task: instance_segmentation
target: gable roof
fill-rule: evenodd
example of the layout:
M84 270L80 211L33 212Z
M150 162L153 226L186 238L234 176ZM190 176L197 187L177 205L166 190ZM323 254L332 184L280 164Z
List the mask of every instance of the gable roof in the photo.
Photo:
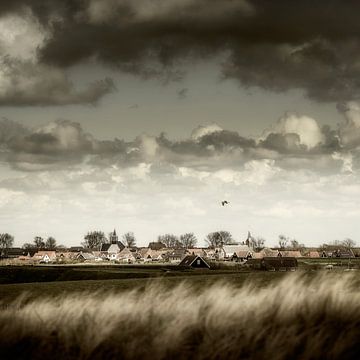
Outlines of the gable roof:
M201 257L197 255L188 255L180 262L179 266L192 266L192 265L195 261L199 259L209 268L210 268L210 265Z
M113 252L115 253L121 251L125 248L125 245L120 241L115 242L117 243L102 243L100 251L103 252Z
M293 257L297 258L302 257L301 252L297 250L279 250L279 255L277 256L288 257Z
M245 252L247 254L249 251L251 254L251 249L246 245L224 245L222 248L226 257L230 257L234 255L235 253L238 257L242 257Z

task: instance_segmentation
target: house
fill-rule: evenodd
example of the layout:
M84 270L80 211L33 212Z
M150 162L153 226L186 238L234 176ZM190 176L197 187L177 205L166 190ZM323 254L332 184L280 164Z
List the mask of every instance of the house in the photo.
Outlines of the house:
M317 251L309 251L309 253L307 255L308 257L313 258L320 258L320 253Z
M72 253L77 252L85 251L85 248L81 246L73 246L69 248L69 252L74 252Z
M166 245L161 242L150 242L148 246L151 250L159 250L167 247L166 246Z
M276 258L272 257L266 257L261 260L261 265L263 269L270 271L292 271L296 270L298 266L297 259L294 257L288 257L280 256Z
M81 252L76 255L75 259L80 261L82 262L86 261L90 262L91 261L95 261L95 255L89 252Z
M188 255L180 262L179 266L183 266L195 268L206 268L210 269L210 265L200 256L196 255Z
M38 251L33 255L32 260L34 260L36 262L43 263L47 263L52 262L56 260L56 252L54 251Z
M278 257L291 257L298 258L302 257L301 252L298 250L279 250L278 253Z
M265 248L258 252L255 252L252 254L254 259L261 259L265 257L277 257L278 255L278 250L274 250L269 248Z
M252 257L252 252L249 246L245 245L223 245L219 250L219 259L229 260L233 260L237 261L247 259Z
M17 258L20 256L26 255L27 253L27 251L21 248L13 247L15 248L8 248L0 249L0 258L4 258L11 259Z
M166 250L155 250L148 248L143 248L138 251L139 259L145 261L143 262L160 261L164 261L164 256L163 256L166 252Z
M204 252L204 257L208 259L214 260L218 260L219 256L218 255L218 250L216 249L208 248L203 250Z
M197 256L204 257L206 255L204 249L200 248L190 248L186 249L188 254L193 255L199 255Z
M114 260L124 263L131 263L135 261L136 259L136 252L131 251L129 248L124 248L122 251L116 254ZM109 260L113 260L112 258Z
M353 258L355 257L353 251L350 249L343 248L339 248L332 253L332 257L341 258Z
M297 269L298 264L296 258L287 257L283 257L265 257L261 259L258 258L254 259L249 259L246 264L249 267L253 269L272 271L293 271Z
M116 233L116 230L114 229L113 233L110 234L110 242L108 243L103 243L101 246L100 253L101 251L101 256L109 259L110 260L116 260L116 256L125 248L125 245L120 241L118 241L118 237Z
M166 260L172 263L180 263L185 256L187 255L186 250L187 249L175 249L165 254L165 256L164 256Z

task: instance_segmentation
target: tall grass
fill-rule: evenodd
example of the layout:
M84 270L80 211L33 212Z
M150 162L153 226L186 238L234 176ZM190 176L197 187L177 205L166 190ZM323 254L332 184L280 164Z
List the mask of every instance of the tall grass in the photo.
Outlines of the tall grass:
M360 359L360 291L353 276L323 276L310 280L298 275L291 275L280 282L264 288L257 288L249 284L238 288L222 283L200 290L184 283L170 290L157 286L151 286L144 291L131 291L123 293L92 294L88 293L65 295L54 298L43 298L29 301L24 297L3 308L0 314L0 358L5 359L25 358L30 359L191 359Z

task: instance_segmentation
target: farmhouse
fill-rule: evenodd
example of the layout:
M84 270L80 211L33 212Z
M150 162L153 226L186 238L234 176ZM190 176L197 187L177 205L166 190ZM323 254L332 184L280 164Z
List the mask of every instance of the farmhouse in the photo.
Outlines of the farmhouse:
M176 249L166 254L165 257L169 262L174 263L181 262L181 260L187 255L185 249Z
M33 260L40 263L48 263L56 260L56 252L54 251L37 251L32 258L32 260Z
M278 252L279 251L268 248L264 248L259 252L255 252L251 255L253 255L253 258L260 259L264 258L265 257L276 257L278 256Z
M94 261L95 259L95 255L93 253L87 252L81 252L76 255L75 259L83 262L86 261Z
M197 255L188 255L180 262L179 266L185 266L195 268L206 268L210 269L210 265L201 257Z
M301 252L298 250L279 250L278 252L278 256L281 257L293 257L298 258L302 257Z
M122 251L116 254L114 260L116 260L123 263L132 263L136 258L136 253L131 251L129 248L124 248Z
M223 245L219 250L219 259L230 260L241 260L248 259L252 257L252 253L250 248L246 245Z
M150 248L142 248L144 249L140 249L139 253L138 253L140 257L140 260L143 260L145 262L157 261L161 261L164 260L163 255L167 251L159 250L154 250Z

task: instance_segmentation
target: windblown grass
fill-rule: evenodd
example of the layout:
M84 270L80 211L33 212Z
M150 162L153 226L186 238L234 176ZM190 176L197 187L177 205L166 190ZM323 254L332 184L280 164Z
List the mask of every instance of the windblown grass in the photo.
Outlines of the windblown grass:
M192 359L360 359L360 291L353 276L319 276L312 280L293 274L275 284L261 289L248 284L239 288L224 284L215 284L205 289L198 289L185 283L171 289L152 286L141 292L135 290L123 293L70 294L53 298L43 298L29 301L21 297L0 312L0 346L2 359L30 358L35 359Z

